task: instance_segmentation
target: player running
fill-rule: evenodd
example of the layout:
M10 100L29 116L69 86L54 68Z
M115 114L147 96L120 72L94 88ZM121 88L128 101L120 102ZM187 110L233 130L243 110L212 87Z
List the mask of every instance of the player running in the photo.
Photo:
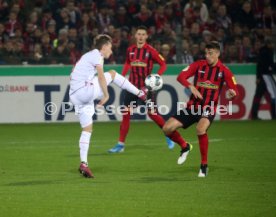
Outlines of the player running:
M95 112L94 104L94 100L101 100L98 104L100 106L106 103L109 98L109 94L106 86L112 82L121 88L127 90L135 96L143 101L147 100L145 91L140 90L129 82L126 78L117 73L113 70L104 73L103 68L104 58L109 58L112 53L112 39L107 35L99 35L95 41L95 49L83 55L79 61L76 64L71 74L70 87L70 101L74 104L75 110L78 116L82 130L79 141L80 153L80 158L81 162L79 170L85 177L92 178L94 177L92 171L89 169L87 160L91 134L92 134L92 117Z
M143 26L139 26L136 30L135 37L137 43L128 47L127 52L126 61L123 68L122 75L125 76L130 71L129 81L138 88L141 88L145 86L144 80L148 75L152 73L153 63L156 62L161 66L156 74L162 75L166 69L166 65L165 61L161 55L152 47L147 43L148 34L147 33L147 28ZM129 92L125 92L124 101L124 105L129 108L128 111L124 112L122 116L122 121L120 127L120 134L118 142L114 147L109 150L109 153L114 153L123 152L125 147L125 141L129 130L130 124L130 117L131 109L131 105L145 104L139 102L139 98L135 95ZM166 121L157 113L156 109L148 109L147 114L151 118L161 129ZM174 142L166 137L166 140L170 149L174 148ZM155 98L154 93L151 93L151 99L155 106ZM153 107L156 108L156 106Z
M201 159L200 171L199 172L198 177L207 177L208 165L207 157L208 151L208 140L207 131L214 119L220 93L225 81L227 85L230 88L227 93L229 99L234 98L237 94L236 82L232 72L219 60L220 50L219 42L213 41L206 45L205 52L206 60L201 60L193 63L184 69L179 75L177 79L181 84L187 88L189 88L192 94L187 104L187 106L179 111L167 121L163 127L164 134L180 145L181 149L180 158L179 156L177 164L182 164L186 161L187 156L192 149L192 145L186 142L176 130L182 128L186 129L194 123L197 122L196 130L200 147ZM194 76L193 85L187 79Z

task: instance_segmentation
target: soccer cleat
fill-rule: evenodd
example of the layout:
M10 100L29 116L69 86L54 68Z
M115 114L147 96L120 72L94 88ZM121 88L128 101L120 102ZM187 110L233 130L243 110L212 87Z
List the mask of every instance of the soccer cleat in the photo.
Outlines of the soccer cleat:
M175 144L170 138L166 137L166 141L169 149L173 149L175 145Z
M185 162L187 157L189 153L192 149L192 145L188 143L187 142L187 146L183 149L180 151L180 157L179 157L177 162L179 165L184 163Z
M87 163L85 162L81 162L79 169L79 171L84 177L89 178L94 178L94 176L92 172L89 168Z
M198 177L206 177L208 173L208 165L206 164L202 164L201 163L199 172Z
M138 94L138 98L142 100L143 101L147 101L148 97L147 98L148 93L148 89L146 87L142 87L140 90L140 92Z
M109 151L107 152L112 153L117 153L124 152L124 145L117 143L119 144L116 144L113 148L109 149Z

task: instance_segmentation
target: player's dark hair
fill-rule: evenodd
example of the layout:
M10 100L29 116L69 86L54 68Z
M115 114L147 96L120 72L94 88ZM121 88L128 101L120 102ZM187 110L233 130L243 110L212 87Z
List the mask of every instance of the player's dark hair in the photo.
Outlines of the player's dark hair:
M215 49L219 51L220 51L220 46L219 42L215 41L213 41L209 42L206 46L206 49Z
M148 30L146 26L140 25L142 26L138 26L136 29L136 31L141 30L145 30L147 33Z
M95 39L95 48L99 50L101 50L103 46L104 45L110 43L112 43L112 41L111 37L105 34L100 34L102 35L98 35Z

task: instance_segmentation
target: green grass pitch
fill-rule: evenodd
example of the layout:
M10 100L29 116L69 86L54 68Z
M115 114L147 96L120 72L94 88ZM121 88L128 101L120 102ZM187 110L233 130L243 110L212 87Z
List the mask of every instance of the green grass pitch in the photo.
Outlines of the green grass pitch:
M12 124L0 125L0 217L82 217L86 216L97 217L206 217L258 217L276 217L276 121L226 121L224 122L214 122L209 131L209 175L206 179L197 177L200 160L199 150L194 126L186 130L180 130L181 134L195 146L184 165L176 165L180 150L177 146L172 150L168 149L161 131L152 122L132 122L125 153L111 155L106 152L116 143L119 129L119 123L95 123L89 157L90 166L96 177L95 179L85 179L78 173L79 159L78 141L80 130L79 124Z

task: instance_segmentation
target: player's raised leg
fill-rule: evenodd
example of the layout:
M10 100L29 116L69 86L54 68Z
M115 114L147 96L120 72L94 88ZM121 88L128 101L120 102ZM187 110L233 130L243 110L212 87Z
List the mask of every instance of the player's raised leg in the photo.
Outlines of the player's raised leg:
M158 113L156 110L157 109L149 109L148 111L148 115L150 118L152 120L162 129L165 123L165 121L163 117L159 114ZM166 137L166 141L169 149L173 149L175 144L169 137Z
M181 122L174 118L170 118L165 124L162 129L166 136L170 138L170 139L178 144L181 148L180 155L177 162L179 164L183 164L186 160L189 153L192 149L192 145L186 142L181 136L177 130L179 128L183 127L183 125Z
M131 83L128 80L128 79L119 74L115 71L114 70L110 70L109 72L112 78L114 84L115 84L122 89L124 89L133 94L139 97L142 101L146 101L147 99L147 90L148 89L144 88L140 90Z

